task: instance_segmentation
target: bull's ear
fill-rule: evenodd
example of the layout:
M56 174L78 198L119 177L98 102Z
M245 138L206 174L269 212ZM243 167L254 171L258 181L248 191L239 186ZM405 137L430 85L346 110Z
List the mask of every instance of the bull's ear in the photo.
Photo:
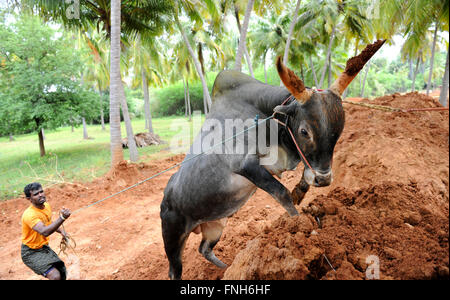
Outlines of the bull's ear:
M375 53L379 50L386 40L378 40L372 44L367 45L365 49L357 56L350 58L347 62L345 71L339 76L329 89L340 96L341 96L347 87L351 82L355 78L359 72Z
M282 61L280 56L278 56L276 63L277 70L280 78L284 85L291 93L300 103L304 103L310 99L312 92L306 89L302 80L297 77L294 72L285 66Z
M292 101L290 104L286 105L279 105L275 107L273 111L279 113L289 115L293 115L295 114L297 105L298 105L296 101Z

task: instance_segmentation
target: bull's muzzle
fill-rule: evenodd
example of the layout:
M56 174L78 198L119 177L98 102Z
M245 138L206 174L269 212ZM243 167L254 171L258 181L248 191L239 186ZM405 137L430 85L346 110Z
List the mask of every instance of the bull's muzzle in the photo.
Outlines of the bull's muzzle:
M329 186L331 183L333 179L333 175L331 170L324 172L316 170L315 169L313 173L309 168L305 170L305 180L308 184L313 186L320 187Z

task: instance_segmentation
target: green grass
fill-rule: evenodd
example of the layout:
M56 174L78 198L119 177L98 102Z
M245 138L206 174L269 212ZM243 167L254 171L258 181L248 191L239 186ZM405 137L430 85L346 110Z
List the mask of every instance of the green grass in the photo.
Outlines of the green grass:
M88 134L92 139L84 140L82 127L75 128L73 133L70 126L45 131L45 140L46 156L40 158L37 134L27 134L14 137L15 141L10 142L8 137L0 137L0 200L8 199L23 194L23 187L30 182L39 181L44 187L63 182L77 181L82 182L88 182L105 174L110 169L110 146L109 125L106 126L106 130L102 131L100 125L88 125ZM173 137L183 135L181 129L190 126L192 132L192 122L188 123L185 117L163 117L153 119L154 132L159 135L161 139L169 143ZM140 162L158 158L160 151L167 150L164 155L170 155L169 149L170 143L139 148ZM145 132L145 121L141 119L133 119L132 124L134 133ZM193 132L191 136L187 135L186 141L181 147L186 150L197 132ZM124 158L129 160L129 150L124 148ZM122 122L122 137L126 136L125 126Z

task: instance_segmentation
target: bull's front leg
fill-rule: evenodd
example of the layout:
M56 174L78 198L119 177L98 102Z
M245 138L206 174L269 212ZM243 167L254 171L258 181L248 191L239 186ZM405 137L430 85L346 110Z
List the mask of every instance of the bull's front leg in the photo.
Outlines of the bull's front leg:
M262 189L271 195L279 203L286 209L290 216L299 215L299 214L292 201L291 194L288 189L272 176L264 167L259 164L259 160L257 156L253 155L249 155L242 162L237 170L234 172L245 177L258 187Z
M310 186L309 185L305 180L305 174L304 171L301 179L300 182L296 185L291 194L291 195L293 199L293 203L296 205L300 204L303 199L305 195L308 191Z

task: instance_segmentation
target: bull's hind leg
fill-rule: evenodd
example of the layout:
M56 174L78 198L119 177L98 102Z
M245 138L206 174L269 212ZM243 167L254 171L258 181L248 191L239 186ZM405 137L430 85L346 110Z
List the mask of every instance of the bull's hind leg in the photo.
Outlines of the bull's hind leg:
M169 278L173 280L174 279L181 279L182 273L182 255L189 233L185 231L185 219L181 216L179 216L176 212L169 210L162 210L161 213L162 235L163 237L166 254L169 261Z
M201 245L200 243L199 251L206 259L220 268L225 268L228 266L217 258L212 250L219 240L222 234L223 229L226 225L227 221L226 217L222 219L201 224L202 238Z

